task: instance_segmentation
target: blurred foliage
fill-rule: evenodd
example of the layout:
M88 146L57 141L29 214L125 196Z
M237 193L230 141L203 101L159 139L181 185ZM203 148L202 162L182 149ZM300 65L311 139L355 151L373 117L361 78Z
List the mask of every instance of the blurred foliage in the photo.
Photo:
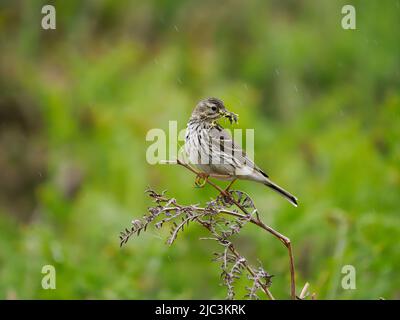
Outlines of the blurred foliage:
M183 129L195 103L203 97L216 96L224 100L228 108L240 115L240 128L255 128L255 160L277 182L299 197L300 206L294 209L284 200L261 185L239 181L237 187L251 194L265 221L293 241L299 288L307 280L319 298L355 299L400 298L400 252L397 246L400 232L399 208L400 204L400 2L396 0L351 1L357 11L357 30L342 30L341 25L341 7L349 1L286 0L228 1L96 1L3 1L0 9L0 298L53 298L162 299L223 298L226 290L219 285L219 268L211 261L213 245L198 238L206 234L198 227L189 228L171 248L165 245L166 234L152 230L120 249L118 234L134 218L142 216L149 203L143 192L148 184L157 190L168 189L169 194L184 203L204 203L216 194L211 188L197 189L193 187L194 177L186 170L175 166L149 165L146 161L146 133L152 128L168 129L168 121L177 119L179 129ZM275 275L271 290L277 298L289 298L289 275L287 254L280 242L249 226L236 242L245 255L262 261L266 270ZM57 30L41 30L41 6L54 2L57 12ZM341 288L342 265L355 265L357 272L357 290L345 290ZM47 264L55 265L57 272L57 290L43 290L41 268Z

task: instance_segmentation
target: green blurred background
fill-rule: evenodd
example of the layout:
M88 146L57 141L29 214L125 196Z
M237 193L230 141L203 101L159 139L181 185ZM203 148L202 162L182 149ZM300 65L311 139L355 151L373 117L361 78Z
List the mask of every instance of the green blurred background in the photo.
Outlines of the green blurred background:
M226 291L220 284L218 264L211 261L215 244L198 239L206 234L199 226L191 225L170 248L164 243L169 231L151 229L120 250L118 235L135 218L141 217L151 203L143 193L148 185L160 191L165 189L182 203L204 203L216 194L210 187L194 189L194 176L181 167L146 163L146 133L153 128L168 129L168 121L177 119L179 129L183 129L194 105L201 98L213 95L224 100L229 109L241 115L239 128L255 128L255 160L274 180L298 196L301 205L296 209L261 185L241 181L235 186L252 196L265 222L289 237L293 242L299 290L307 280L320 299L400 299L399 209L400 205L400 4L399 0L348 1L308 0L238 1L110 1L2 1L0 13L0 298L161 299L225 298ZM259 258L267 271L275 275L271 290L277 298L289 298L289 275L286 249L276 239L249 225L235 241L242 252L256 265ZM57 30L41 30L41 6L54 3L57 11ZM344 4L354 4L357 15L357 30L343 30L341 9ZM55 265L57 273L57 290L43 290L41 268L47 264ZM343 290L341 268L348 263L356 268L357 290ZM246 283L245 279L237 281L237 298L243 297Z

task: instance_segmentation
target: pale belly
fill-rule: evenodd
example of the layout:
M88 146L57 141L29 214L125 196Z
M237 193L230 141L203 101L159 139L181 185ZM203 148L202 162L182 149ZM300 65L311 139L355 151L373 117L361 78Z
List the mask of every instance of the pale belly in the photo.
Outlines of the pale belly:
M230 171L226 170L226 166L220 165L216 165L210 164L212 165L206 164L195 164L195 165L201 172L215 176L212 176L219 180L230 181L235 179L235 178L234 174L233 176Z

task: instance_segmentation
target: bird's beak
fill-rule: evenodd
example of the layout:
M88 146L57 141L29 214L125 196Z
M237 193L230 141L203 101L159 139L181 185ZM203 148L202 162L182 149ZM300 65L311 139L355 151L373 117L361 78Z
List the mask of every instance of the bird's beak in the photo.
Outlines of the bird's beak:
M220 109L220 113L222 117L226 117L230 121L231 125L233 122L238 123L238 115L225 109L221 110Z

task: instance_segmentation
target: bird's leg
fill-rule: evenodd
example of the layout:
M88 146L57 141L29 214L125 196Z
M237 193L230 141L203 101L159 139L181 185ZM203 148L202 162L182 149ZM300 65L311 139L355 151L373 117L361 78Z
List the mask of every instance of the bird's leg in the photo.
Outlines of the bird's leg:
M234 183L237 179L235 177L230 183L225 190L226 193L230 192L229 191L229 190Z
M200 188L204 187L206 183L209 176L210 175L205 173L199 172L196 177L195 182L195 186L199 188Z
M228 199L230 198L230 194L229 190L233 184L237 179L235 177L229 184L226 189L222 190L221 193L222 196L226 198L224 199Z

